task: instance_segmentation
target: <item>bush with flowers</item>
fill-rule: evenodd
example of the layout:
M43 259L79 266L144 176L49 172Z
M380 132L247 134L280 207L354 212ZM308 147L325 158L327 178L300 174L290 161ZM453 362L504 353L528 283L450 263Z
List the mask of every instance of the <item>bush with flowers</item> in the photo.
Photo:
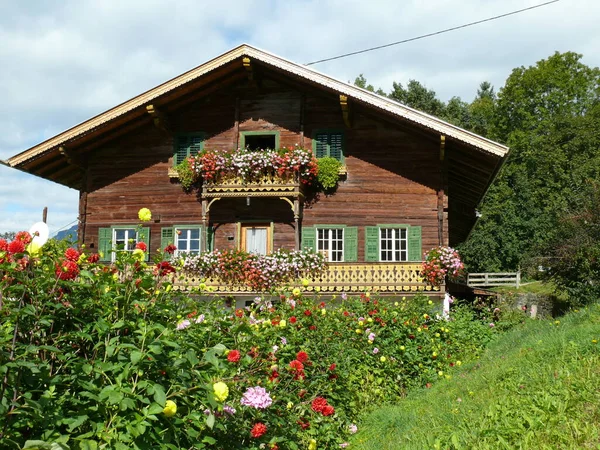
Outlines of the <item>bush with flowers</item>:
M445 246L438 246L425 253L422 265L421 276L430 284L434 286L439 286L443 284L447 278L452 281L457 280L464 276L464 265L458 252L453 248Z
M289 293L273 298L257 298L253 305L242 309L224 309L224 301L204 302L171 289L178 268L163 260L149 265L129 252L120 252L112 265L97 264L97 256L50 241L33 255L26 250L27 234L20 234L11 242L0 242L0 449L45 448L66 449L141 449L222 448L273 449L340 448L355 431L360 413L375 404L399 401L411 387L425 387L442 377L451 376L452 368L479 351L497 330L475 320L467 310L455 310L450 321L436 318L434 306L425 296L394 302L379 300L367 293L355 298L342 294L327 304L317 297L307 298Z
M240 250L216 250L195 255L185 256L182 262L183 271L206 279L217 278L222 282L234 286L245 285L258 292L269 291L304 277L315 277L322 273L327 267L327 263L323 254L306 251L291 251L280 249L269 255L259 255Z
M299 180L302 184L310 185L315 181L318 173L317 161L310 149L296 148L268 149L257 151L252 151L248 149L234 149L228 150L206 149L201 151L196 155L192 155L176 167L184 189L188 189L194 184L200 181L211 184L240 179L246 183L261 181L263 176L275 176L284 180Z

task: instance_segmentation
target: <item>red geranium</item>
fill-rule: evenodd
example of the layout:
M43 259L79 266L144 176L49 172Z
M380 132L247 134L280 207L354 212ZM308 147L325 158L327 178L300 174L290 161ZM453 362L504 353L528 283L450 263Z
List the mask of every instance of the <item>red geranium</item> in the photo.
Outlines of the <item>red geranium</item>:
M322 397L316 397L312 402L311 407L313 411L317 412L322 413L324 409L328 404L326 399Z
M64 255L67 259L68 260L75 262L77 262L80 256L80 254L76 249L72 248L68 248L67 250L66 248Z
M312 314L313 313L309 310L305 310L304 313L305 316L311 316Z
M291 324L295 324L297 322L297 318L295 316L291 316L289 320Z
M237 362L240 360L241 356L240 352L237 350L232 350L228 353L227 358L229 362Z
M259 422L254 425L251 431L251 436L254 438L258 438L265 434L267 430L267 428L265 424Z
M296 356L296 359L302 363L306 362L308 359L308 355L307 353L303 351L299 351Z
M147 247L146 243L142 242L138 242L135 247L137 249L139 249L145 252L147 251Z

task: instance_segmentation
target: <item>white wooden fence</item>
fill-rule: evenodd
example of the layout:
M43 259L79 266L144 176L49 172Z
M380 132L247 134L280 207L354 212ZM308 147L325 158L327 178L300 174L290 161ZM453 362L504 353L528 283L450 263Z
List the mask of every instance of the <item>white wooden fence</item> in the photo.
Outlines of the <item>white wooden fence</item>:
M481 287L504 286L514 286L519 289L521 281L521 276L520 272L507 272L503 273L469 273L467 279L467 285L471 287Z

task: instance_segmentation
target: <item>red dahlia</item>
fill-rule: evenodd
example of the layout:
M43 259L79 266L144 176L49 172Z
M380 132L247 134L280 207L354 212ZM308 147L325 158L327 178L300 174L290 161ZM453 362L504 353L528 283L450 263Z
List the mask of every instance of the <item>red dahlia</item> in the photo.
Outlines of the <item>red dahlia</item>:
M147 247L146 243L142 242L138 242L135 247L137 249L139 249L145 252L147 251Z
M0 239L0 251L7 251L8 249L8 242L4 239Z
M265 434L267 430L267 428L265 424L259 422L254 425L251 431L251 436L254 438L258 438Z
M98 262L99 258L99 254L97 253L93 253L95 254L90 254L87 259L88 262L90 263L94 263Z
M304 365L298 360L294 360L290 362L289 366L294 370L301 371L304 369Z
M327 404L323 408L322 413L324 416L328 416L333 415L335 411L333 407L332 406Z
M68 260L75 262L77 262L80 256L80 253L75 249L73 248L69 248L65 250L65 254L64 255L67 259Z
M304 313L305 316L311 316L312 314L313 313L309 310L305 310Z
M23 241L16 239L9 243L7 248L9 252L10 253L14 254L19 253L23 253L25 250L25 245Z
M228 353L227 358L229 362L237 362L240 360L241 356L240 352L237 350L232 350Z
M75 262L68 260L64 260L60 265L56 263L55 269L55 273L58 278L62 280L71 280L77 277L79 273L79 268Z
M23 242L23 244L27 245L32 242L32 237L29 232L23 231L21 231L16 234L15 239L16 240Z
M168 244L164 249L165 252L169 254L173 254L177 248L175 245L171 244Z
M295 324L297 322L297 318L295 316L291 316L289 320L291 324Z
M327 401L325 398L321 397L317 397L312 401L311 408L316 412L320 412L322 413L325 407L328 406Z
M308 355L307 353L303 351L299 351L296 356L298 357L296 359L302 363L305 363L308 359Z

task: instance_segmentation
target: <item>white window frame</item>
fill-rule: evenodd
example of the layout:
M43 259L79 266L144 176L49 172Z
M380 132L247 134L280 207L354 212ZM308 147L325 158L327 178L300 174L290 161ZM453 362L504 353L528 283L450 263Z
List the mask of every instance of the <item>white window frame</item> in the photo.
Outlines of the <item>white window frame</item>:
M121 227L112 227L112 246L111 261L114 262L116 261L117 252L133 252L135 249L138 242L139 236L138 230L134 227L125 226ZM125 233L122 240L119 240L124 243L124 248L119 248L117 233L120 231L124 231ZM129 235L131 231L134 233L134 237L130 237Z
M317 251L325 255L327 262L344 262L344 233L344 228L322 228L316 227L316 243ZM341 232L341 236L334 236L334 232ZM334 259L335 253L337 253L339 259ZM322 233L323 237L320 237Z
M379 262L404 262L408 261L408 228L400 227L396 228L384 227L379 228ZM392 247L388 249L388 243ZM386 256L384 257L384 251ZM389 259L391 253L391 258Z
M177 248L175 252L175 256L181 256L182 254L186 254L195 255L199 254L203 251L202 247L202 243L203 239L202 232L203 232L202 227L196 226L192 226L188 227L176 227L174 234L174 244ZM190 247L191 241L196 240L196 238L192 239L190 235L192 231L198 231L198 250L190 251ZM186 244L186 250L180 248L180 239L184 232L187 236L183 240Z

